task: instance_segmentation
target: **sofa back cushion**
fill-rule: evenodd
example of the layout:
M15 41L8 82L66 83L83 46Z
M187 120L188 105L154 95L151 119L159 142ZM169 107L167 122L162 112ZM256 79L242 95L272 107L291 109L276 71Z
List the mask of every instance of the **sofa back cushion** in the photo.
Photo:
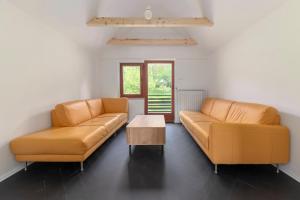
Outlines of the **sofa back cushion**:
M61 126L59 120L55 109L51 110L51 121L52 127L60 127Z
M94 117L95 117L99 115L104 113L103 105L102 104L102 100L100 99L89 99L91 100L86 100L88 107L93 118Z
M206 98L203 103L201 107L201 110L200 110L203 114L210 115L214 102L214 99L212 98Z
M220 99L214 99L214 101L211 112L210 111L210 116L216 119L221 121L225 121L225 120L227 116L231 106L233 103L233 101Z
M68 102L56 105L55 109L55 113L58 121L59 121L60 126L75 126L78 124L88 120L92 118L92 117L87 104L86 101L82 100L84 101L76 101Z
M128 113L128 99L126 98L103 98L102 101L105 114L106 113Z
M278 112L275 108L269 106L258 104L251 103L235 102L231 107L226 119L226 122L235 123L259 124L273 125L280 124L280 116Z

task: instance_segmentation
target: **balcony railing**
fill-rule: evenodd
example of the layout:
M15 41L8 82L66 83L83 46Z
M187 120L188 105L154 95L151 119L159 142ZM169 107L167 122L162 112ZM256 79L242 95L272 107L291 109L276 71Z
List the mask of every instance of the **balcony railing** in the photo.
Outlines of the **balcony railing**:
M148 113L172 113L172 96L170 95L162 95L150 94L152 95L148 95Z

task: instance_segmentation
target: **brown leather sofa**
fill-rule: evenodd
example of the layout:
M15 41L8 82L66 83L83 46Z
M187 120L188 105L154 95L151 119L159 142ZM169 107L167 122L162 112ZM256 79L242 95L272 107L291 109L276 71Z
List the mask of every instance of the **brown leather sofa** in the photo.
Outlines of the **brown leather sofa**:
M55 109L51 111L52 124L51 128L16 138L10 144L11 149L14 154L17 161L25 162L27 168L27 162L81 162L81 170L83 170L83 161L85 160L114 133L128 121L128 98L104 98L102 99L98 99L84 100L68 102L56 105Z
M218 164L277 164L277 172L279 172L278 165L289 162L290 154L290 140L288 128L280 125L280 116L277 110L269 106L250 103L237 102L214 98L207 98L202 105L200 112L180 111L180 119L182 123L197 143L215 166L215 173L217 173Z

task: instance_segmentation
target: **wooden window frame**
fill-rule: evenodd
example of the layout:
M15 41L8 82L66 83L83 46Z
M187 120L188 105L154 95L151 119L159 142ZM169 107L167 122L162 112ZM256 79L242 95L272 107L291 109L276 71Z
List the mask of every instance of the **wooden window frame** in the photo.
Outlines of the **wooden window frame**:
M144 98L144 67L144 63L120 63L120 95L121 97L134 98ZM123 72L123 68L126 67L130 67L130 66L134 67L139 66L140 68L140 94L124 94L124 85Z

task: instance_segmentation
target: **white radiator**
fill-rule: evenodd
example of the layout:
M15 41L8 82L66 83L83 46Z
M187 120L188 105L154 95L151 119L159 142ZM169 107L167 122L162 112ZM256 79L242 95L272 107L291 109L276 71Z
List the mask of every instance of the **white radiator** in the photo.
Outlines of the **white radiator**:
M199 111L200 109L200 107L203 101L207 95L207 91L205 90L198 90L180 89L176 89L176 105L175 122L178 123L180 122L179 117L179 112L183 110L195 111Z

